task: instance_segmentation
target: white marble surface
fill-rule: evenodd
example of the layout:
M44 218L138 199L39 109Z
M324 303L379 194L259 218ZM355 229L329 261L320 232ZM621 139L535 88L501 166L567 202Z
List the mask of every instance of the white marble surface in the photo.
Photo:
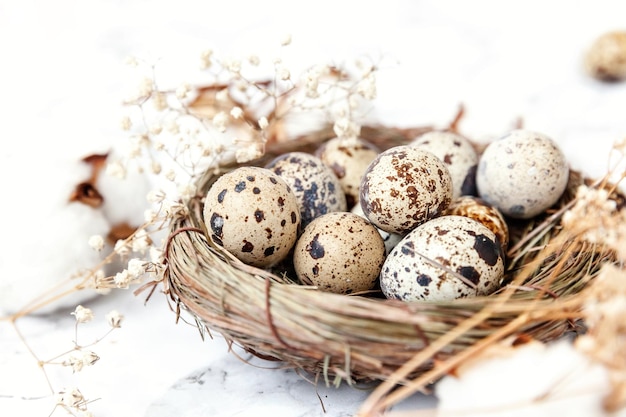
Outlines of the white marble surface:
M84 128L101 139L115 131L119 93L127 84L122 62L129 54L152 59L161 57L164 83L193 80L195 64L200 50L210 47L236 55L251 53L274 54L280 37L292 33L293 66L305 66L331 58L341 61L361 54L382 55L399 65L383 68L379 75L377 108L373 118L389 124L444 126L463 102L467 112L459 128L470 137L487 140L507 130L520 117L527 127L547 133L561 143L573 167L595 177L605 173L606 157L613 142L626 136L626 84L603 84L589 78L582 70L582 54L595 37L608 30L625 28L626 4L620 0L582 1L400 1L343 3L324 0L315 2L243 1L224 2L180 1L19 1L0 0L0 83L2 140L58 140L61 153L65 122L74 134ZM79 386L85 396L95 401L88 407L97 417L176 417L269 415L278 416L352 416L369 393L366 389L314 387L290 371L263 369L268 363L245 364L230 353L219 336L202 342L195 328L176 322L162 294L157 294L147 303L125 290L85 304L94 310L97 319L79 328L79 340L92 340L107 331L103 316L113 308L125 315L124 325L92 348L100 357L98 364L73 375L67 368L49 367L49 378L54 387ZM9 323L0 320L0 416L48 416L53 410L53 399L40 369ZM74 320L69 309L50 316L24 318L17 323L27 341L41 360L73 347ZM417 397L399 407L411 409L435 407L437 399ZM38 125L36 139L23 126ZM53 415L65 415L65 411L55 410Z

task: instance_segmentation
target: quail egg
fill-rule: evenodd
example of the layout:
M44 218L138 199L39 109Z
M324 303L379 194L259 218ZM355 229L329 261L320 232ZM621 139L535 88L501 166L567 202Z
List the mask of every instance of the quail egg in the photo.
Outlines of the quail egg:
M411 146L406 145L392 147L376 157L368 167L362 178L360 189L360 202L364 215L377 227L389 233L404 234L420 224L441 214L450 203L452 195L452 181L446 165L433 153Z
M464 195L476 195L475 175L479 157L474 147L468 139L456 133L443 131L433 131L422 134L408 144L431 152L443 161L448 169L452 179L452 197L455 198Z
M216 244L223 247L243 262L258 267L269 267L284 259L290 252L297 238L300 228L301 217L296 196L282 178L270 170L258 167L244 166L235 169L223 175L216 180L206 194L203 211L203 216L210 239Z
M502 213L496 208L488 204L477 196L460 196L452 201L444 213L444 215L459 215L471 218L478 221L488 227L497 237L501 245L504 253L507 249L509 240L509 230L508 225Z
M375 226L379 232L384 241L387 255L403 237L403 235L394 233L389 233ZM351 212L360 216L367 220L367 218L364 214L360 204L356 204L352 209Z
M301 215L301 224L302 230L315 218L328 212L347 211L346 198L340 183L333 171L316 156L303 152L289 152L275 158L265 166L285 180L297 197Z
M555 141L545 134L523 129L517 129L490 143L481 155L476 176L478 195L489 204L496 207L506 216L525 219L533 217L543 212L557 202L565 190L568 182L569 167L564 154Z
M477 221L464 216L444 215L426 222L408 233L387 257L381 271L380 280L381 290L387 298L408 301L447 301L459 298L490 294L499 287L504 271L504 262L501 247L494 233L485 226Z
M336 137L325 142L317 149L315 155L319 157L322 161L332 169L339 180L346 197L348 210L350 209L358 202L361 177L370 163L380 152L378 148L373 144L361 138L340 138Z
M597 38L591 45L584 58L585 67L588 73L595 78L602 81L611 82L622 81L626 79L626 31L619 31L615 30L603 34Z
M377 283L379 274L386 255L384 242L377 229L365 219L358 215L350 212L336 212L323 215L313 220L305 229L295 245L293 254L294 266L297 275L302 283L318 286L319 290L342 294L351 294L372 289Z

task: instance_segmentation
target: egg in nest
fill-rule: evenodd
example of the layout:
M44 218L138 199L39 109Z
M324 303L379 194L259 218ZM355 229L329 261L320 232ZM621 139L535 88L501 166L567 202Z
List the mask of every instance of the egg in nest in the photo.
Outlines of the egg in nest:
M452 181L452 197L456 198L462 195L476 195L475 177L476 169L478 164L479 156L470 141L461 135L452 132L440 131L433 131L422 134L408 144L431 152L444 162L450 173Z
M528 219L543 212L555 204L565 191L569 176L569 167L565 155L554 140L545 134L523 129L517 129L490 143L481 155L476 176L478 195L489 204L496 207L506 216L514 218Z
M484 225L468 217L452 215L445 215L429 221L419 226L407 234L396 246L387 257L381 271L380 278L381 289L386 298L408 301L447 301L470 296L487 295L499 288L504 272L504 258L501 247L494 233Z
M354 205L358 203L361 178L363 174L371 162L377 157L380 152L378 148L373 144L361 138L341 138L337 137L331 139L324 143L316 150L315 155L319 157L324 163L332 169L339 180L346 197L348 209L351 209Z
M368 167L363 176L360 188L360 203L364 214L375 226L389 233L404 234L420 224L441 214L450 203L452 196L452 182L448 169L439 158L430 152L415 147L407 146L396 146L386 150L375 158Z
M273 159L265 167L278 175L287 182L298 199L301 215L301 224L303 229L315 218L327 213L347 210L346 198L340 183L331 168L324 164L320 158L304 152L288 152Z
M298 277L303 283L317 286L319 290L342 294L351 294L372 289L377 283L379 274L386 255L385 246L382 238L378 231L370 222L358 215L350 212L335 212L321 216L312 221L305 229L295 245L293 255L294 267Z
M210 239L217 245L221 246L246 264L261 267L269 267L284 259L292 249L300 229L301 217L296 196L288 185L280 176L265 168L246 166L237 168L219 177L207 192L204 203L203 216Z

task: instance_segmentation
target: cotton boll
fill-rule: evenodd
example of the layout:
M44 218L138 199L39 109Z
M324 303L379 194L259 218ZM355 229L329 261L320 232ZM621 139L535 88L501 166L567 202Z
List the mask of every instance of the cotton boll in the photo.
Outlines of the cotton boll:
M58 158L54 163L42 159L38 164L46 175L13 182L8 185L11 201L4 205L3 213L10 221L5 222L5 238L1 241L0 258L0 310L4 313L14 312L30 304L33 299L45 294L71 277L80 275L82 271L95 267L103 259L103 254L92 249L87 242L92 235L106 235L111 227L102 213L87 205L76 202L69 202L69 198L76 185L89 176L89 168L83 164ZM67 306L95 296L95 291L81 291L70 297L66 297L47 306L40 313ZM4 168L15 167L15 161L5 159ZM78 280L73 280L72 285L78 284Z
M74 155L74 150L66 153L52 152L42 149L34 153L24 145L9 145L0 153L1 173L4 178L14 178L19 175L19 180L7 181L4 188L7 198L2 210L5 220L5 238L0 241L0 314L10 314L36 304L35 299L61 293L65 290L70 290L87 276L87 272L102 269L106 275L113 275L124 267L120 261L101 265L106 256L113 251L112 241L99 251L90 246L89 241L94 235L106 239L113 227L121 222L127 222L131 228L141 225L146 202L147 184L139 175L123 180L107 177L102 171L96 172L95 163L100 157L87 155L88 162ZM47 313L64 307L73 308L76 304L95 297L98 292L91 290L74 291L44 306L35 313ZM36 166L40 175L29 173L21 175L32 166ZM85 201L83 192L87 189L90 197ZM27 167L24 163L25 157L30 161Z
M483 353L482 356L459 368L457 376L447 376L438 382L435 388L439 400L438 417L462 415L469 417L476 416L505 417L572 415L591 417L608 415L603 411L602 404L603 396L609 392L610 386L606 369L598 364L592 363L590 359L576 349L569 341L563 340L550 345L534 342L529 343L516 348L510 347L495 346Z

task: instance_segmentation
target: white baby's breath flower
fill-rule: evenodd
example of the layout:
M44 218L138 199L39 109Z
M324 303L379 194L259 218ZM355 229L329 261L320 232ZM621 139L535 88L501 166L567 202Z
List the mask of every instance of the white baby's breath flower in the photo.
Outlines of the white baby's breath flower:
M129 286L131 279L130 274L129 276L128 270L124 270L122 271L117 273L114 278L114 282L117 288L123 289L127 289Z
M168 218L175 218L187 216L188 212L187 206L180 202L169 200L165 200L163 203L163 210L165 214Z
M151 135L160 135L163 130L163 126L159 123L154 123L149 126L148 131Z
M240 73L241 69L241 62L239 59L231 58L223 61L223 64L226 69L230 72L236 74Z
M153 174L158 175L161 173L162 169L162 165L157 161L151 161L150 168Z
M182 199L186 201L190 200L192 198L196 195L197 191L196 186L192 183L185 183L187 184L183 184L178 187L178 192Z
M159 189L155 189L148 192L147 197L147 201L154 204L158 204L164 201L166 195L164 191Z
M151 209L145 209L144 212L143 218L146 223L152 223L157 219L158 215L158 213Z
M260 60L259 56L255 55L250 55L248 58L248 62L253 66L257 66L260 64Z
M328 71L328 67L320 65L316 65L308 69L304 75L305 95L310 98L317 98L320 94L318 90L321 77Z
M263 144L259 142L246 142L241 144L237 148L235 152L235 156L237 163L244 163L258 158L263 155Z
M120 328L121 326L121 322L123 321L124 317L124 316L120 314L117 310L113 310L106 314L105 318L108 324L113 328Z
M230 114L234 119L240 119L243 115L243 111L240 107L236 106L231 109Z
M67 407L84 410L86 403L85 398L78 388L72 387L74 388L64 388L57 392L56 396L56 400L57 404Z
M128 244L125 240L119 239L115 244L114 248L114 252L116 253L121 257L123 257L127 256L130 252L130 248Z
M286 34L281 40L281 45L283 46L287 46L291 44L292 40L292 38L291 34Z
M132 126L132 122L130 117L128 116L123 116L120 122L120 126L122 129L122 130L126 131L130 130Z
M67 366L71 367L73 372L79 372L86 366L90 366L96 363L100 359L98 355L91 351L87 350L74 350L69 356L62 364L63 366Z
M201 69L207 69L211 67L212 65L212 60L213 52L210 48L206 50L202 51L200 58L200 65Z
M150 237L146 231L140 228L135 234L132 239L132 250L135 252L144 253L149 247L152 243Z
M228 121L228 117L226 113L223 111L218 111L220 112L216 113L212 120L212 122L213 126L221 132L225 132L226 130L227 125Z
M130 57L126 57L124 61L125 65L127 65L131 67L137 67L139 64L139 62L137 58L132 56L128 56Z
M142 259L134 258L128 261L127 268L128 272L131 278L134 279L140 278L145 272L146 268L145 263Z
M75 309L71 314L75 316L76 322L80 323L84 323L88 322L92 320L94 316L92 310L81 305L77 305Z
M88 243L91 248L97 251L101 251L104 247L105 242L103 237L100 235L94 235L89 238Z
M333 126L333 130L336 136L340 138L354 138L359 136L360 132L360 126L354 122L349 119L344 117L345 118L340 118L335 122Z
M377 93L376 86L376 82L374 73L372 72L366 76L358 83L357 88L357 93L363 97L368 100L372 100L376 98Z
M140 80L137 90L137 93L139 97L145 97L149 96L153 93L154 89L154 83L152 78L148 77L145 77Z
M168 108L167 97L164 93L160 92L158 92L152 95L152 101L154 108L158 111L162 111Z
M113 178L122 179L122 180L126 178L126 170L122 163L119 161L112 161L108 163L107 164L105 173L108 175L112 176Z
M259 128L263 130L267 128L269 126L269 122L267 118L264 116L258 120L258 122Z
M187 98L191 89L190 85L188 83L184 83L178 87L177 88L175 92L177 98L182 100L183 99Z
M290 72L286 67L280 66L279 66L276 71L279 78L284 81L289 80L291 76Z
M169 169L165 174L165 178L170 181L175 181L176 177L176 173L173 169Z

